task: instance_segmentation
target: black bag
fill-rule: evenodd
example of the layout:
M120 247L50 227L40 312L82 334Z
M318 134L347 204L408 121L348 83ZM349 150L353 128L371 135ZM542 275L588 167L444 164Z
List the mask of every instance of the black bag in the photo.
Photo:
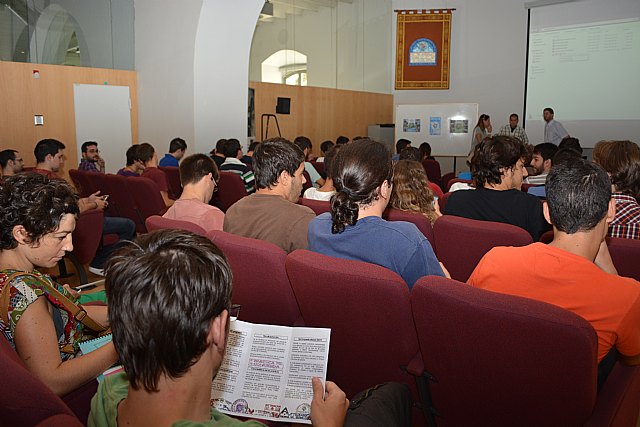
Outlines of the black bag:
M412 423L412 398L410 390L406 384L394 382L390 382L374 386L359 393L351 400L347 413L344 426L349 427L390 427L403 426L410 427Z

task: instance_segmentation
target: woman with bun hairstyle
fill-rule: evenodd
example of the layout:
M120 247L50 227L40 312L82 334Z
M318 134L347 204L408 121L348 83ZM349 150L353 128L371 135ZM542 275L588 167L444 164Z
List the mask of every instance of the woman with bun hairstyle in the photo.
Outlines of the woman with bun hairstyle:
M334 160L333 171L334 183L337 193L331 198L331 212L322 214L309 223L309 250L335 257L373 263L387 268L399 274L411 288L420 277L428 275L445 276L446 271L438 261L428 241L415 225L407 222L397 221L390 222L382 219L382 214L389 202L393 186L392 177L393 173L391 155L383 144L366 139L362 139L343 147Z

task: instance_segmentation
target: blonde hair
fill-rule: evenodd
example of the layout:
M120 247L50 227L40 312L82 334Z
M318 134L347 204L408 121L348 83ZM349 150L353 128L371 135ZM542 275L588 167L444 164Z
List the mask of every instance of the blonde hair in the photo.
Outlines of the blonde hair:
M428 179L422 164L416 161L408 160L401 160L395 164L394 168L393 183L393 189L389 204L393 208L405 211L417 212L426 216L429 221L433 224L438 216L433 205L434 199L434 194L429 185Z

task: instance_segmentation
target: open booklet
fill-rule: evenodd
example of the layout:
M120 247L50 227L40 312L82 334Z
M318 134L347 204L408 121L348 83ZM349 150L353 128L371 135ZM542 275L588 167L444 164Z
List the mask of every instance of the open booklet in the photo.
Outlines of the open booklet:
M211 405L220 411L229 414L276 421L311 423L309 419L311 403L313 396L312 377L319 377L325 382L330 339L330 329L320 328L290 327L256 324L236 320L231 323L225 358L212 384Z

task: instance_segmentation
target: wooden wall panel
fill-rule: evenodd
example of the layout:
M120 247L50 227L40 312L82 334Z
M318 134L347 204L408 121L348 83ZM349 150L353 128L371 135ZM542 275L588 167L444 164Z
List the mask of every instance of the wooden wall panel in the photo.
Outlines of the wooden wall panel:
M131 112L132 134L132 144L138 141L137 78L136 72L132 71L10 62L0 61L0 149L12 148L20 151L25 161L25 166L35 166L35 159L33 149L37 141L46 138L56 138L67 146L64 176L68 170L78 166L75 120L73 84L106 84L121 86L129 86L132 106ZM44 115L44 126L34 126L33 115ZM35 80L32 76L33 70L40 70L40 78Z
M326 139L334 141L338 136L343 135L352 138L356 136L367 136L367 125L393 122L393 95L342 90L327 88L291 86L270 83L250 82L249 86L255 90L256 126L256 139L261 139L261 114L274 114L278 96L291 98L291 115L277 114L278 120L283 137L292 140L301 134L308 137L313 141L313 154L320 155L319 145ZM278 136L274 120L271 118L268 137Z

